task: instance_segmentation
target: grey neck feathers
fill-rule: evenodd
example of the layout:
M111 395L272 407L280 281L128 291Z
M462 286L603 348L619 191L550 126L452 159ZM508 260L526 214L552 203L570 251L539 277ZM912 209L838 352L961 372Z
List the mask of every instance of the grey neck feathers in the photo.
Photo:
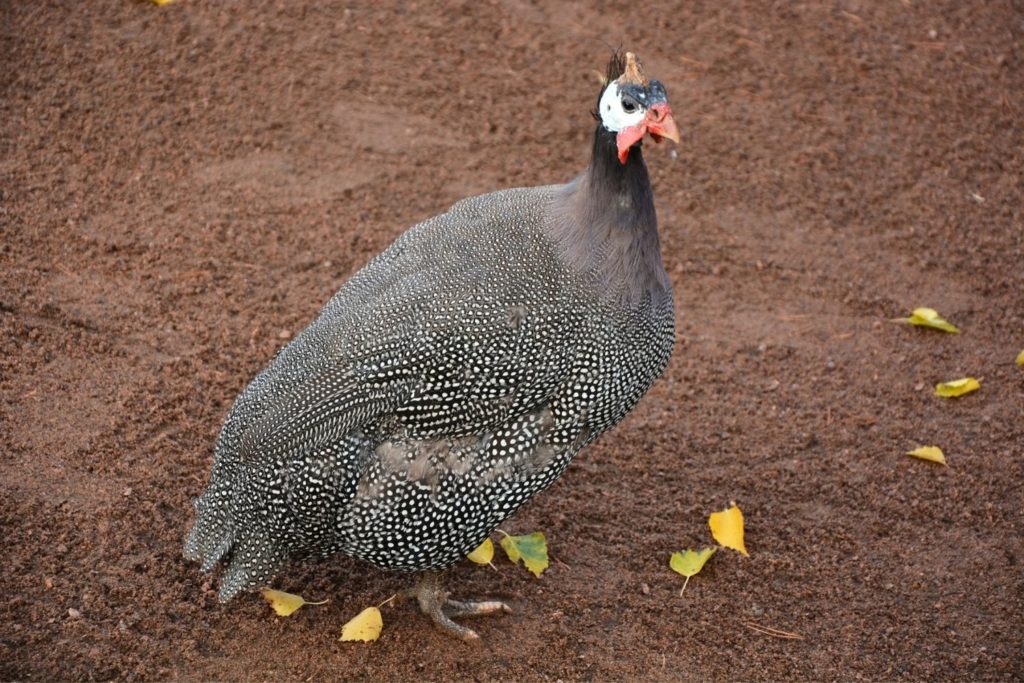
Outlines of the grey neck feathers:
M562 188L554 199L550 231L564 261L575 270L591 278L601 295L632 307L637 307L648 301L653 304L670 294L670 284L662 263L656 216L648 173L638 145L631 149L625 165L617 160L614 134L599 125L595 133L593 154L589 168Z

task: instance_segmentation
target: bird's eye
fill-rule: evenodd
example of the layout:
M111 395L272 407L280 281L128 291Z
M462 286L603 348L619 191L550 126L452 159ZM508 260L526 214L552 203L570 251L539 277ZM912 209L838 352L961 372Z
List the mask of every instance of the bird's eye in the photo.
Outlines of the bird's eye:
M627 113L634 113L637 109L637 104L630 98L623 98L622 102L623 110Z

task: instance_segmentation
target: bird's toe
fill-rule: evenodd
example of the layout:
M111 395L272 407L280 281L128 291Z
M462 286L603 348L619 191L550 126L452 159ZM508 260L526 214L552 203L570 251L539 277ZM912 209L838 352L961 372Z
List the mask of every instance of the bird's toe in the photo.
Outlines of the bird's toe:
M415 596L423 613L429 616L440 630L466 642L475 642L480 639L479 635L473 630L456 623L452 619L458 617L472 617L511 613L511 608L503 602L495 601L463 602L448 599L447 594L443 587L443 574L439 572L423 572L415 588L408 593Z
M485 601L469 602L463 601L447 600L443 606L443 610L446 615L450 617L466 617L487 616L499 614L508 614L512 612L511 608L505 603L498 601Z

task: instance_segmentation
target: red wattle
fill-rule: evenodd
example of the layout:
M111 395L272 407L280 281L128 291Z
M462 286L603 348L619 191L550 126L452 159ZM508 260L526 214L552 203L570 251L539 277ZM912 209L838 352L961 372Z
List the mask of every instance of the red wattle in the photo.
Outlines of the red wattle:
M616 139L618 152L618 158L621 164L625 164L628 158L629 150L635 143L642 139L647 130L646 123L642 123L635 126L630 126L621 130L617 135Z

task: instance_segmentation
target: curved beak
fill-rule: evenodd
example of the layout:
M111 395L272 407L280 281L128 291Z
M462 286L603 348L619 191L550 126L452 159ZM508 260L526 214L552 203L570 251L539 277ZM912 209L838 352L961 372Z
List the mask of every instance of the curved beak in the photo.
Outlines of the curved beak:
M661 102L650 106L645 120L647 131L657 143L664 139L668 139L678 144L680 141L680 134L668 103Z
M680 134L669 106L666 102L660 102L650 106L644 119L638 124L624 129L618 133L617 140L618 158L621 164L626 164L630 148L642 139L645 134L650 134L654 141L660 143L662 139L668 139L678 144L680 140Z

